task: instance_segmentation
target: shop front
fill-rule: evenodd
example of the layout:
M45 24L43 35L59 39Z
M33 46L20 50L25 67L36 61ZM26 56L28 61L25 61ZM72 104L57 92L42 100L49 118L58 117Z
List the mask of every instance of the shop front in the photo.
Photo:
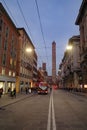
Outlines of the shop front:
M0 76L0 90L2 87L3 91L3 94L5 94L9 92L9 91L14 89L15 87L15 78L12 77Z

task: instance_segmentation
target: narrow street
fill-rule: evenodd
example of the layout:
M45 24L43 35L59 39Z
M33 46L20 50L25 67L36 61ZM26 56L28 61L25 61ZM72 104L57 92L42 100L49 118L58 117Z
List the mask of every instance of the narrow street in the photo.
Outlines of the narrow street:
M3 109L0 109L0 130L87 130L87 97L85 96L80 96L66 91L60 90L53 90L53 91L50 95L50 93L47 95L38 95L36 94L28 98L28 97L23 100L23 99L18 102L14 102L13 104L3 107ZM12 100L14 100L13 98Z

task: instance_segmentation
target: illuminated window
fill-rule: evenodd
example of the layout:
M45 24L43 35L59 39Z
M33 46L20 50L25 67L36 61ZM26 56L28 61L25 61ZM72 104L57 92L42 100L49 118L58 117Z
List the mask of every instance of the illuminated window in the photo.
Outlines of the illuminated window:
M2 75L5 75L5 68L2 68Z
M9 76L11 76L11 71L9 71Z
M87 88L87 84L86 85L85 83L84 88Z
M20 67L20 73L22 73L22 67Z
M8 88L11 88L11 84L12 83L8 82Z
M16 61L14 61L14 66L16 66Z
M3 82L0 82L0 89L3 88L4 84Z
M12 57L10 60L10 65L12 65Z
M13 72L13 77L15 77L15 72Z

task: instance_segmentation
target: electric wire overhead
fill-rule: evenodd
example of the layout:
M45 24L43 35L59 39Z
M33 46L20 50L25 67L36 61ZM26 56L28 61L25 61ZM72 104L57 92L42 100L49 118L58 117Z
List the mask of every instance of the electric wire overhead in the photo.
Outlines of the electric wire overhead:
M18 1L18 0L17 1L18 6L23 18L26 25L30 34L32 41L33 39L32 34L28 25L25 17L21 7Z
M17 2L19 9L30 34L31 38L33 40L33 43L34 43L34 40L31 32L26 20L27 21L22 10L21 6L20 6L20 3L18 2L18 0L17 0ZM39 57L41 57L38 53ZM40 61L41 63L42 61ZM41 60L41 59L40 59ZM40 64L40 63L39 63Z
M43 40L44 42L46 53L47 60L48 66L49 68L48 58L47 53L47 49L45 40L43 30L42 26L41 19L39 11L39 9L38 5L37 0L35 0L36 5L37 9L38 16L40 24L41 31Z
M41 31L44 43L45 47L44 47L46 51L46 55L47 60L48 62L47 50L46 50L47 48L45 42L44 35L42 27L41 20L39 12L39 10L38 6L37 1L35 1L36 3L38 15L39 18ZM27 23L27 21L25 17L21 7L19 1L17 0L18 7L24 20L24 21L29 32L32 40L34 41L33 36L32 38L32 34L29 27ZM3 0L4 3L6 7L12 18L17 26L18 26L18 24L14 17L13 17L12 13L7 4L5 0ZM41 59L39 59L39 60L43 59L40 57L43 57L38 54ZM42 62L43 64L43 61L39 61ZM35 48L38 49L40 48Z

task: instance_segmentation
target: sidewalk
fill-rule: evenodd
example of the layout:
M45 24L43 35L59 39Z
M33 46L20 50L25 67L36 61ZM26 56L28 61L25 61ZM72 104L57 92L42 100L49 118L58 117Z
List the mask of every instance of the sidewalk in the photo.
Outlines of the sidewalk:
M78 92L71 90L73 91L69 91L65 90L68 92L79 96L87 97L87 93L83 92Z
M11 97L8 95L2 95L2 97L0 99L0 109L2 109L4 107L19 101L26 98L30 97L34 94L30 93L32 94L21 93L17 93L16 95L16 99L15 97Z
M67 91L69 90L60 89L70 93L77 95L82 96L87 98L87 93L85 92L78 92L71 90L73 91Z
M76 92L72 91L72 93L77 95L87 97L87 93L81 92Z

